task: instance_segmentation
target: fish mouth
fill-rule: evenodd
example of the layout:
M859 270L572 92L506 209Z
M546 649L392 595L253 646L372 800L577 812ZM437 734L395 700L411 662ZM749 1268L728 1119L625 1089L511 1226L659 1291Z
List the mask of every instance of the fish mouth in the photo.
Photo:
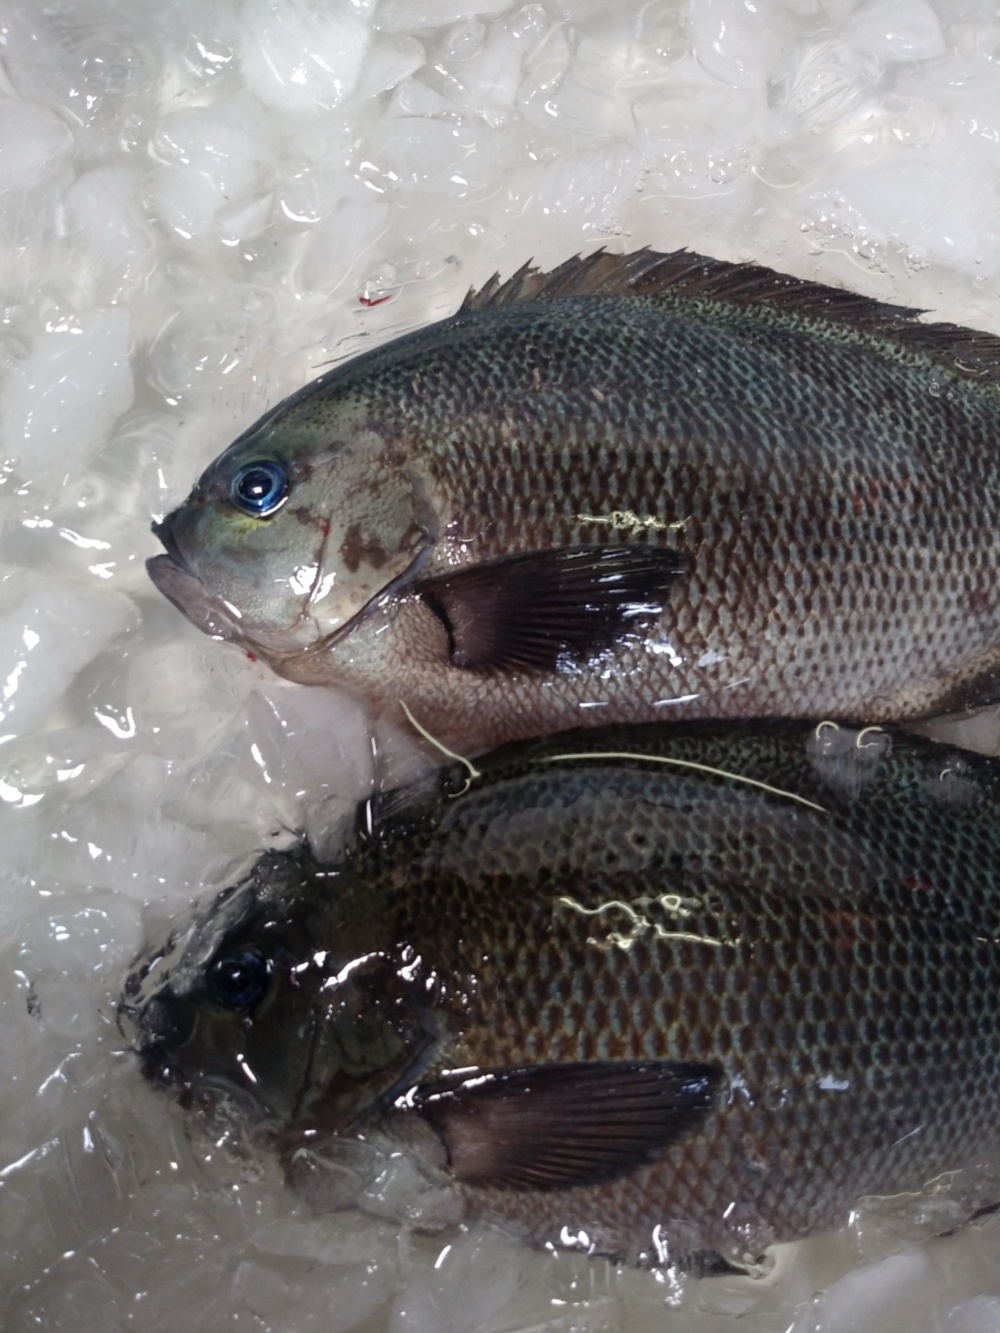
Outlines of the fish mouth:
M177 543L173 528L173 521L176 511L151 524L151 531L163 546L174 563L187 573L192 572Z
M155 1065L167 1065L166 1051L184 1045L191 1037L194 1025L188 1006L178 1004L173 997L156 995L146 1000L136 1002L127 991L118 1004L117 1025L128 1045L137 1052L145 1065L147 1061Z
M193 1032L194 1021L190 1014L171 1002L155 998L143 1006L131 1005L124 999L118 1006L118 1026L138 1058L141 1075L157 1089L176 1095L183 1109L189 1110L196 1107L209 1116L234 1110L240 1118L252 1123L266 1118L265 1109L253 1093L225 1076L192 1069L176 1058L175 1052L186 1044Z
M312 624L308 614L309 592L303 598L305 609L300 609L291 625L275 627L274 634L251 632L244 624L239 610L208 590L199 575L193 570L178 543L173 524L176 513L171 513L162 520L151 524L151 530L165 548L165 553L146 559L146 572L158 591L200 631L213 638L234 643L275 662L298 657L312 643L285 650L282 642L300 626ZM320 576L322 547L317 559L316 581Z
M243 642L244 637L235 619L210 596L200 579L188 568L179 553L175 554L171 553L152 557L146 561L146 569L150 578L161 594L200 630L211 637L229 641Z
M242 637L237 621L210 596L200 579L191 568L178 543L174 530L176 511L151 524L151 530L165 548L166 553L149 558L146 562L147 573L158 590L201 631L214 638L241 641Z

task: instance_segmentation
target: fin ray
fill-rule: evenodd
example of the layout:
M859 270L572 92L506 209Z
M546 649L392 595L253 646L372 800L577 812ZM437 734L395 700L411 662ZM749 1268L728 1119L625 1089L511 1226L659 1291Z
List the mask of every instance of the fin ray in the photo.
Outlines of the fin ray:
M851 328L906 350L929 357L954 374L965 377L1000 379L1000 336L952 324L919 322L920 309L882 302L849 291L786 275L759 264L721 261L686 250L663 253L644 249L625 255L612 255L601 249L585 257L576 256L546 274L526 264L505 282L496 273L478 290L467 293L460 314L523 302L583 295L658 298L677 304L702 301L734 307L761 306L773 312L793 312L804 321Z
M448 630L451 664L473 672L557 670L563 658L578 659L610 647L624 636L659 616L666 606L669 586L685 569L684 555L674 549L645 546L592 546L521 554L469 567L418 584L418 592Z
M410 1104L437 1130L448 1152L450 1166L457 1179L469 1184L519 1189L558 1189L600 1183L641 1165L653 1155L697 1128L712 1110L721 1077L720 1067L696 1062L606 1061L542 1065L450 1080L420 1090Z

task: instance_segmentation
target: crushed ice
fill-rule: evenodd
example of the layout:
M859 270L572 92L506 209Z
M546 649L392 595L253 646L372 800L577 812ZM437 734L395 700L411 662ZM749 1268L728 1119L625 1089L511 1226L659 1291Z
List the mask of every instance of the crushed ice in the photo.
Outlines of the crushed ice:
M9 0L0 11L0 873L0 1305L5 1330L204 1329L566 1330L725 1329L804 1333L992 1333L1000 1320L1000 1224L990 1219L918 1247L892 1202L860 1211L856 1228L780 1251L766 1275L692 1283L673 1273L619 1272L579 1255L530 1252L487 1228L418 1235L390 1214L398 1176L358 1212L319 1211L282 1188L269 1161L241 1152L226 1130L214 1142L141 1082L113 1027L114 992L143 935L143 906L160 923L239 873L256 850L307 829L319 842L373 779L371 739L362 710L339 695L289 687L235 651L201 638L146 582L150 518L176 504L207 460L265 408L330 362L453 309L469 286L534 257L544 266L597 246L689 246L726 258L749 258L999 331L1000 20L985 2L685 0L219 0ZM442 1200L409 1201L423 1219L447 1217ZM354 1190L364 1179L350 1163L325 1164ZM996 749L997 722L979 739Z

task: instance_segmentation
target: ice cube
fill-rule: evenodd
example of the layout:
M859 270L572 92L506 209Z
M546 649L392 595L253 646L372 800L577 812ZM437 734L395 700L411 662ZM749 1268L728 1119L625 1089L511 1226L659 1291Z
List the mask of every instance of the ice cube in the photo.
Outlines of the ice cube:
M138 619L134 604L124 595L110 591L60 585L53 587L43 586L3 612L0 629L0 735L22 734L43 722L79 672ZM13 790L3 799L18 803L22 796Z
M7 447L18 451L23 473L37 482L35 493L59 484L81 468L105 439L117 419L130 405L135 395L130 357L132 346L132 320L126 308L92 312L81 319L57 316L36 338L27 356L10 364L0 416L0 424Z
M151 191L159 216L182 240L200 240L220 230L224 240L231 241L234 234L253 235L268 219L270 198L263 175L262 160L268 151L269 132L266 117L252 101L231 105L224 113L212 108L192 108L171 113L160 122L151 143L151 151L162 167ZM257 211L243 218L242 232L231 221L219 228L219 216L235 206L244 209L256 203Z
M978 1295L961 1302L939 1315L935 1322L934 1333L995 1333L1000 1326L1000 1295Z
M59 175L67 168L74 144L72 134L61 120L44 106L25 101L6 99L0 101L0 192L26 189Z
M862 1266L832 1282L815 1303L815 1333L857 1333L862 1330L918 1328L924 1315L931 1272L931 1262L925 1251L913 1249L886 1258L877 1263ZM793 1325L794 1333L799 1333L799 1328Z
M264 103L283 113L309 114L339 106L351 93L360 75L371 37L367 26L346 3L334 4L327 0L247 0L242 9L242 71L248 85Z
M81 261L79 270L75 272L76 281L89 283L92 288L91 300L99 304L108 304L121 298L126 288L142 280L152 268L154 242L148 222L136 204L140 183L126 167L99 167L80 176L66 193L65 204L73 246Z
M728 85L756 90L761 95L768 77L779 65L789 40L788 28L782 26L768 7L737 0L702 0L691 9L691 29L692 47L700 65L715 78Z
M845 27L844 34L847 40L883 59L903 62L928 60L943 55L947 49L939 20L928 0L870 0L856 11Z
M492 17L501 14L510 7L510 0L382 0L376 15L376 26L382 31L388 33L411 32L440 27L475 18Z

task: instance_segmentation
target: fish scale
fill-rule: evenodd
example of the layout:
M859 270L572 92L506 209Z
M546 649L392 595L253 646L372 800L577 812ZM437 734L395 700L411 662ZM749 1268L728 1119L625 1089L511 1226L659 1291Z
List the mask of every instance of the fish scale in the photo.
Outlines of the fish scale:
M305 853L266 856L247 880L136 967L126 986L121 1019L152 1077L210 1097L226 1086L282 1129L289 1154L304 1136L378 1132L410 1151L430 1182L456 1190L470 1213L493 1217L535 1242L558 1244L585 1233L584 1247L642 1262L707 1250L744 1261L771 1243L843 1224L861 1196L916 1192L946 1172L963 1172L956 1210L997 1202L1000 1141L1000 763L904 734L818 725L751 723L588 731L500 751L479 762L477 778L456 764L416 788L373 799L357 814L358 841L335 866L318 868ZM249 952L269 961L262 990L245 1005L219 1000L212 969ZM590 1099L611 1122L607 1144L586 1116Z
M918 323L912 313L744 265L642 252L572 261L549 276L527 271L471 297L457 315L334 369L267 415L207 469L192 497L159 528L170 552L149 564L162 590L204 628L242 644L293 680L346 687L400 721L403 701L432 733L471 752L488 744L574 725L699 716L827 715L880 722L1000 699L1000 499L998 343L986 333ZM289 498L255 522L234 510L233 485L260 460L287 480ZM662 566L619 564L613 596L600 554L623 548L662 553ZM563 581L566 551L594 555L592 580ZM317 548L313 527L290 527L303 512L327 522L331 540ZM345 533L364 533L361 562L340 563ZM306 596L294 574L315 571Z

